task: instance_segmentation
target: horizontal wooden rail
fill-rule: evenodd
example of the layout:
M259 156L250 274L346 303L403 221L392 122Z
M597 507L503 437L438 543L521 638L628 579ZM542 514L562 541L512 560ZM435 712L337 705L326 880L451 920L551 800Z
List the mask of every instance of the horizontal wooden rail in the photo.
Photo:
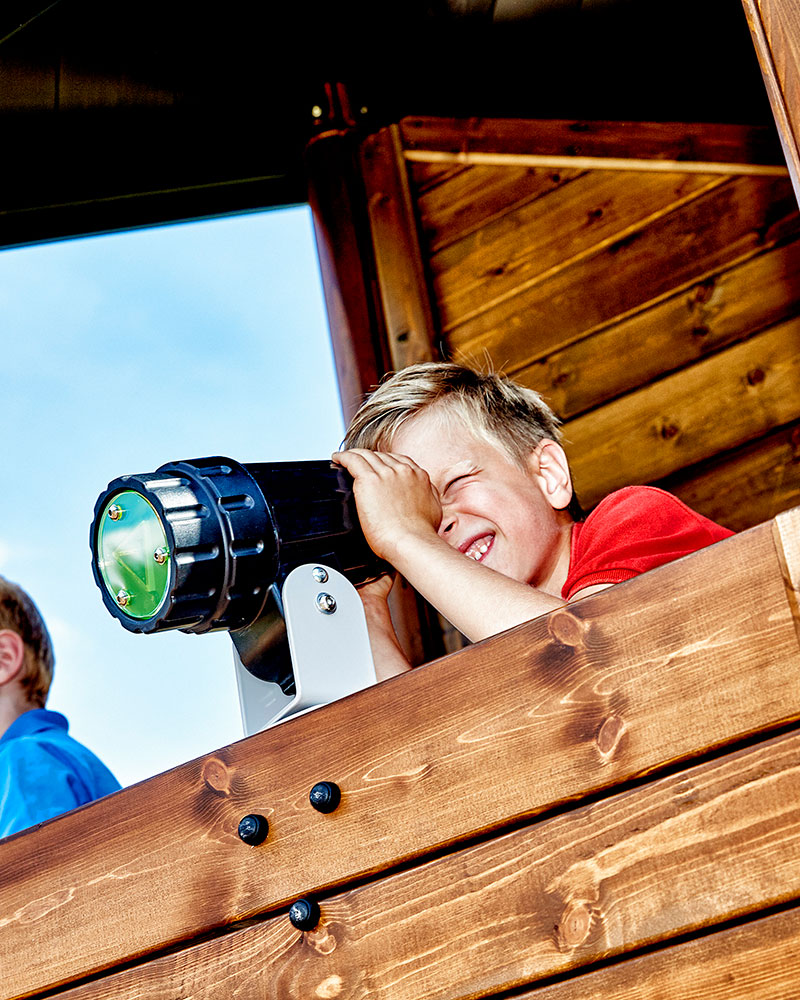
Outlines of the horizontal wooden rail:
M161 1000L166 996L336 998L343 1000L465 1000L530 983L800 896L800 734L793 733L465 850L323 902L320 925L306 934L294 930L285 916L70 992L63 1000Z
M786 165L780 146L772 129L728 124L623 122L601 121L508 119L408 117L399 124L406 152L480 153L512 155L538 154L543 156L632 158L685 162Z
M791 584L798 579L798 511L732 539L430 665L209 755L0 844L0 997L26 996L278 907L307 892L325 892L475 836L484 836L546 810L800 717L800 659ZM320 779L337 781L344 799L335 813L321 816L308 805L308 790ZM253 811L269 817L270 835L259 848L248 848L235 835L239 818Z

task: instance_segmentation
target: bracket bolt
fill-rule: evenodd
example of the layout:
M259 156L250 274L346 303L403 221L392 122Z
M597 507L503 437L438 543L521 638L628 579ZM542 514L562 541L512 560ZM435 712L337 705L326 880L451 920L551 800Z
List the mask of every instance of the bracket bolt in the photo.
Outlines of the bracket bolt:
M120 520L124 513L123 509L120 505L116 504L112 504L108 509L107 513L110 519L115 521Z
M319 611L324 614L332 614L336 611L337 605L335 598L330 593L322 592L316 596L316 604Z
M158 546L154 552L154 559L157 564L162 565L167 561L169 554L168 548L164 546Z
M324 567L317 566L312 569L312 576L315 581L321 584L328 582L328 574Z
M313 929L319 923L320 915L320 908L316 901L306 898L301 898L291 905L289 912L289 919L293 926L302 931L308 931Z
M130 603L131 597L130 593L123 589L122 589L117 592L116 597L116 601L118 605L122 608L126 607Z
M341 800L341 792L339 786L333 782L323 781L314 785L309 794L309 800L314 809L325 814L333 812L338 806Z
M268 821L264 816L257 814L248 814L241 819L238 826L238 835L243 842L251 846L256 846L262 843L266 838L268 834Z

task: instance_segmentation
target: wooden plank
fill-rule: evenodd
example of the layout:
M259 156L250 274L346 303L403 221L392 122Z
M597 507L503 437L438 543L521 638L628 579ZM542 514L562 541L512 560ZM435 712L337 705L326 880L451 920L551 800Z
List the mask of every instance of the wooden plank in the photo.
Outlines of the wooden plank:
M27 995L284 905L305 892L325 891L541 812L731 741L800 718L800 650L770 525L764 525L517 629L216 752L0 843L0 961L3 997ZM337 781L343 792L342 806L327 817L308 806L308 789L322 779ZM251 811L268 816L271 835L255 850L236 837L238 820Z
M459 1000L492 995L543 979L800 897L800 735L794 733L454 854L322 902L320 925L306 934L293 933L285 916L208 944L65 994L66 1000L160 1000L163 996L335 998L390 1000Z
M789 175L788 169L780 165L759 165L722 162L691 162L676 160L660 160L626 157L568 156L529 154L514 154L467 152L452 153L425 151L410 151L405 154L408 163L421 162L439 165L451 165L542 168L547 169L566 169L573 167L582 171L587 170L656 172L713 173L724 175L738 175L772 177L784 177Z
M792 609L797 630L800 635L800 512L796 509L780 513L774 522L774 528L779 561L782 568L789 604Z
M680 497L688 506L735 531L741 531L772 518L781 512L800 504L800 420L732 452L726 452L696 466L692 466L658 482L659 486Z
M309 196L340 396L345 423L349 422L366 394L376 385L389 367L388 354L372 291L374 272L363 194L354 159L354 138L346 132L331 132L316 137L306 148L306 168L309 180Z
M700 997L712 997L716 1000L796 1000L800 978L800 909L796 909L697 939L537 990L519 994L519 1000L585 1000L589 997L599 1000L696 1000Z
M651 482L755 438L800 417L800 317L794 317L746 341L563 425L576 488L584 503L590 507L615 488L635 482Z
M469 167L431 188L420 192L417 203L428 251L435 252L480 229L491 221L506 215L579 176L581 172L572 168L560 171L526 168Z
M634 234L721 184L721 179L702 175L621 175L594 170L507 215L501 217L432 256L430 264L443 323L449 327L491 310L496 304L545 280L552 281L559 272Z
M364 183L384 326L391 365L394 370L439 357L434 346L437 336L420 250L413 205L406 168L401 156L397 126L390 126L367 137L360 146L359 160Z
M555 275L552 280L539 280L499 303L495 308L449 330L448 339L457 359L468 361L488 353L498 363L514 371L608 325L633 314L726 267L754 255L797 231L797 209L789 182L739 177L688 203L680 212L670 214Z
M678 161L783 164L783 156L772 129L725 124L556 120L409 117L401 121L400 125L405 148L410 151L439 151L451 153L473 152L562 156L629 157Z
M800 7L796 0L742 0L758 57L784 153L798 198L800 199L800 154L798 150L800 94Z
M652 307L608 327L514 373L515 379L543 394L559 416L566 420L637 388L784 319L800 310L800 239L787 245L778 247L696 283Z

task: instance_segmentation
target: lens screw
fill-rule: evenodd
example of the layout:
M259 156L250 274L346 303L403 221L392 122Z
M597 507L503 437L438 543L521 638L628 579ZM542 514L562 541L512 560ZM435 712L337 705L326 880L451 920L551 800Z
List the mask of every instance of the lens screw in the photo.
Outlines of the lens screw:
M328 574L324 568L324 567L319 566L312 568L312 576L315 581L322 584L328 581Z
M293 926L302 931L309 931L316 927L320 919L320 908L316 901L306 898L302 898L293 903L289 911L289 919Z
M116 601L118 605L122 608L126 607L130 603L131 597L130 593L123 589L120 589L116 595Z
M124 512L123 508L117 504L113 504L108 508L107 512L110 519L115 521L119 520L123 516Z
M262 843L266 838L268 834L268 821L264 816L257 814L248 814L241 819L238 826L238 835L243 842L251 846L256 846Z
M160 546L154 550L154 558L157 564L162 565L167 561L169 554L168 548L164 546Z
M314 785L309 794L309 800L314 809L325 814L333 812L338 806L341 800L341 792L339 786L333 782L323 781Z
M325 592L321 592L316 599L316 604L319 611L325 614L333 614L336 610L337 606L335 598L331 595Z

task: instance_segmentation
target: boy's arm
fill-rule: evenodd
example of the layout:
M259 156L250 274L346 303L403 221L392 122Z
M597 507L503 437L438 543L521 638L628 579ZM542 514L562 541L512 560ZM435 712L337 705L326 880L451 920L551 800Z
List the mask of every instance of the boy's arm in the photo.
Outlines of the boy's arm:
M362 529L371 548L390 563L436 608L457 628L473 641L481 640L564 605L564 601L526 584L515 581L476 562L450 546L437 532L442 514L440 502L426 473L409 458L394 454L355 449L332 456L354 477L354 492Z
M360 587L358 591L364 608L373 660L378 681L409 671L411 666L398 641L390 615L388 599L393 583L393 578L387 574Z

